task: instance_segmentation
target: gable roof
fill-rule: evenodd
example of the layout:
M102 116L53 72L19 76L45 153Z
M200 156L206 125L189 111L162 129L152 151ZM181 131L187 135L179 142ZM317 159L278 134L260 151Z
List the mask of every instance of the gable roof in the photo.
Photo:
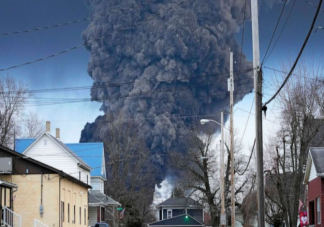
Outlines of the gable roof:
M324 148L320 147L316 148L312 147L309 152L311 153L311 156L317 173L320 174L324 173Z
M91 169L92 168L79 157L69 148L61 141L56 138L49 133L47 132L45 132L38 137L39 138L33 139L17 139L17 142L15 142L15 149L21 153L23 154L27 152L27 150L31 148L38 140L44 136L46 136L53 140L53 141L61 147L72 156L75 160L79 162L80 166L90 171Z
M20 153L22 153L37 139L33 138L18 138L20 139L15 139L15 150Z
M101 177L106 178L106 173L104 156L104 152L103 143L101 142L97 142L93 143L70 143L64 144L70 149L78 156L91 167L91 171L90 172L92 177Z
M167 219L159 221L149 224L149 226L179 226L177 227L184 226L204 226L204 224L203 224L188 214L184 214L181 214L181 215ZM186 215L187 215L187 219L186 216Z
M190 198L170 198L166 200L158 205L156 206L159 207L193 207L197 207L202 208L203 206L198 202L189 197Z
M102 193L98 190L92 190L88 192L89 194L89 205L91 204L92 206L101 205L108 206L106 205L120 206L121 204L114 200L110 197Z
M324 147L311 147L309 150L308 156L306 164L306 169L304 177L304 184L307 184L308 182L311 171L312 163L314 166L318 177L324 177Z
M37 165L49 170L67 179L84 187L90 189L88 188L92 188L91 186L81 181L66 173L61 170L59 170L42 162L36 160L20 153L12 150L8 148L1 145L0 144L0 149L3 151L7 152L12 155L19 158L23 158L25 161L30 162Z

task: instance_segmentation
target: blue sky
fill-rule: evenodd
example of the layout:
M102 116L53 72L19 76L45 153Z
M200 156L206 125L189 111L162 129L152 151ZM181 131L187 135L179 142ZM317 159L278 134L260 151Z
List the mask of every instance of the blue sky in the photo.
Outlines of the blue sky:
M89 17L89 11L83 0L57 0L53 1L47 0L2 0L0 4L0 33L56 24ZM88 21L62 27L35 32L0 37L0 68L5 68L49 55L64 50L82 43L81 33L88 25ZM83 47L65 54L40 62L4 72L0 72L0 76L9 75L23 81L32 89L84 86L92 86L92 81L87 72L87 66L90 55ZM100 103L84 102L71 104L40 106L27 106L31 110L37 112L42 119L51 121L53 134L56 127L61 128L61 139L65 142L78 142L82 130L86 122L92 122L100 113ZM284 61L289 57L294 60L306 35L316 9L304 0L297 0L292 14L280 39L275 49L265 65L269 67L280 68L280 61ZM264 55L282 7L282 3L269 5L263 0L260 6L260 37L261 59ZM324 30L320 30L312 35L303 55L304 58L321 54L323 46ZM36 95L37 97L60 98L90 98L90 89L76 92L52 93L43 93ZM247 55L248 59L252 60L251 22L246 20L244 37L243 52ZM249 114L241 110L236 110L234 120L242 134ZM269 90L268 86L273 76L269 70L264 70L265 82L265 99L269 98L273 91ZM254 119L251 115L247 131L247 146L252 143L254 136ZM235 106L249 111L253 98L252 94ZM290 0L287 6L278 30L278 34L294 1ZM321 12L315 26L324 26L324 13ZM241 31L237 36L237 41L241 42ZM265 127L273 127L273 123L267 126L269 122L265 121ZM312 1L316 6L318 1Z

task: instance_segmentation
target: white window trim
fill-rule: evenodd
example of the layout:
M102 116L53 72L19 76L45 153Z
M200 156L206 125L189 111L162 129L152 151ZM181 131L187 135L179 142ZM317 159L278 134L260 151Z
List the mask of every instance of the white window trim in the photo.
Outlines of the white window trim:
M167 209L167 219L172 218L172 209ZM169 217L169 210L171 214L171 217Z

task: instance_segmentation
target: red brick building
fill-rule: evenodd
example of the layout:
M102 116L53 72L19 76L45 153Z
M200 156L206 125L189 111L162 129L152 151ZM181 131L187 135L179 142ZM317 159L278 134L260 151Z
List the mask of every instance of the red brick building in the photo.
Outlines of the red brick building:
M306 202L308 213L308 222L310 226L319 227L324 227L324 214L323 210L324 206L324 147L318 147L314 148L310 148L307 161L304 182L307 188L307 204Z

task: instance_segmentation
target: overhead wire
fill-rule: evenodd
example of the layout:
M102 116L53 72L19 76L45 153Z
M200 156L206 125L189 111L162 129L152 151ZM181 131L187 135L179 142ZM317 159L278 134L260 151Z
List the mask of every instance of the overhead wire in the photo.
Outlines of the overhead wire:
M57 24L44 26L43 27L33 28L16 31L7 32L0 34L0 37L14 35L22 33L28 33L33 32L50 29L74 24L82 22L89 21L92 19L99 18L109 15L109 14L120 13L120 10L128 10L136 7L132 7L128 6L123 8L118 7L118 9L111 10L108 12L98 16L90 17L79 19L72 21L65 22ZM135 5L145 5L149 3L156 1L157 0L150 0L152 1L140 2ZM118 10L119 11L114 11L114 10Z
M249 113L248 118L246 122L245 126L241 140L240 144L241 143L242 144L246 130L249 120L252 110L255 98L254 96L252 103Z
M309 1L307 0L304 1L307 2L307 3L315 8L316 8L318 7ZM324 10L321 10L321 12L324 12Z
M98 41L111 36L115 34L117 32L122 32L131 29L133 29L138 26L161 15L166 12L163 11L154 15L153 14L147 18L144 19L140 21L136 22L130 26L119 29L118 30L106 35L105 37L96 38L90 41L75 46L59 52L34 60L20 64L11 66L6 68L2 68L1 67L0 72L5 71L12 69L21 67L27 65L34 64L34 63L42 61L67 53L80 48L81 47L86 46L96 41ZM171 3L174 4L164 11L167 11L175 7L174 5L179 6L190 0L183 0L177 3ZM181 19L180 17L179 20Z
M272 41L274 37L279 24L284 11L288 0L285 0L284 4L281 11L280 15L278 19L274 30L269 43L265 54L261 64L261 68L263 64L268 52L270 47L272 43Z
M246 8L247 0L245 0L244 9L243 19L242 32L241 45L240 54L239 69L241 69L241 63L243 51L244 36L245 28L245 22L246 12Z
M83 86L73 87L52 88L38 89L27 89L28 93L40 93L55 92L70 91L81 90L96 89L112 87L117 87L132 84L137 84L135 85L144 84L148 84L153 82L151 81L139 81L141 82L135 81L125 81L123 82L114 82L106 83L102 85ZM212 77L216 77L217 75L217 80L226 78L227 80L228 76L227 75L223 76L221 76L225 73L218 73L220 74L205 75L199 76L195 76L176 78L177 82L178 81L189 79L198 79ZM247 73L252 71L253 69L254 68L250 68L245 70L236 72L236 75L239 75ZM0 92L0 94L2 94L11 93L15 91L9 91L5 92Z
M276 46L283 32L288 21L290 17L296 2L296 0L294 0L293 4L285 21L283 27L282 27L280 32L275 42L275 43L272 48L269 54L265 59L263 63L263 64L266 63L267 59L268 60Z
M322 3L323 0L320 0L318 6L318 7L315 14L311 25L307 35L302 46L296 59L293 65L285 79L282 84L272 97L266 102L265 102L263 106L265 106L271 102L272 100L276 98L276 97L285 85L292 74L292 72L293 72L304 49L308 41L313 29L321 7Z
M288 74L288 72L286 71L280 70L272 67L264 66L263 67L264 69L268 69L273 71L281 73ZM303 77L303 78L311 80L319 80L319 78L312 78L303 76L299 74L292 73L292 75L297 76ZM322 79L324 82L324 77Z

